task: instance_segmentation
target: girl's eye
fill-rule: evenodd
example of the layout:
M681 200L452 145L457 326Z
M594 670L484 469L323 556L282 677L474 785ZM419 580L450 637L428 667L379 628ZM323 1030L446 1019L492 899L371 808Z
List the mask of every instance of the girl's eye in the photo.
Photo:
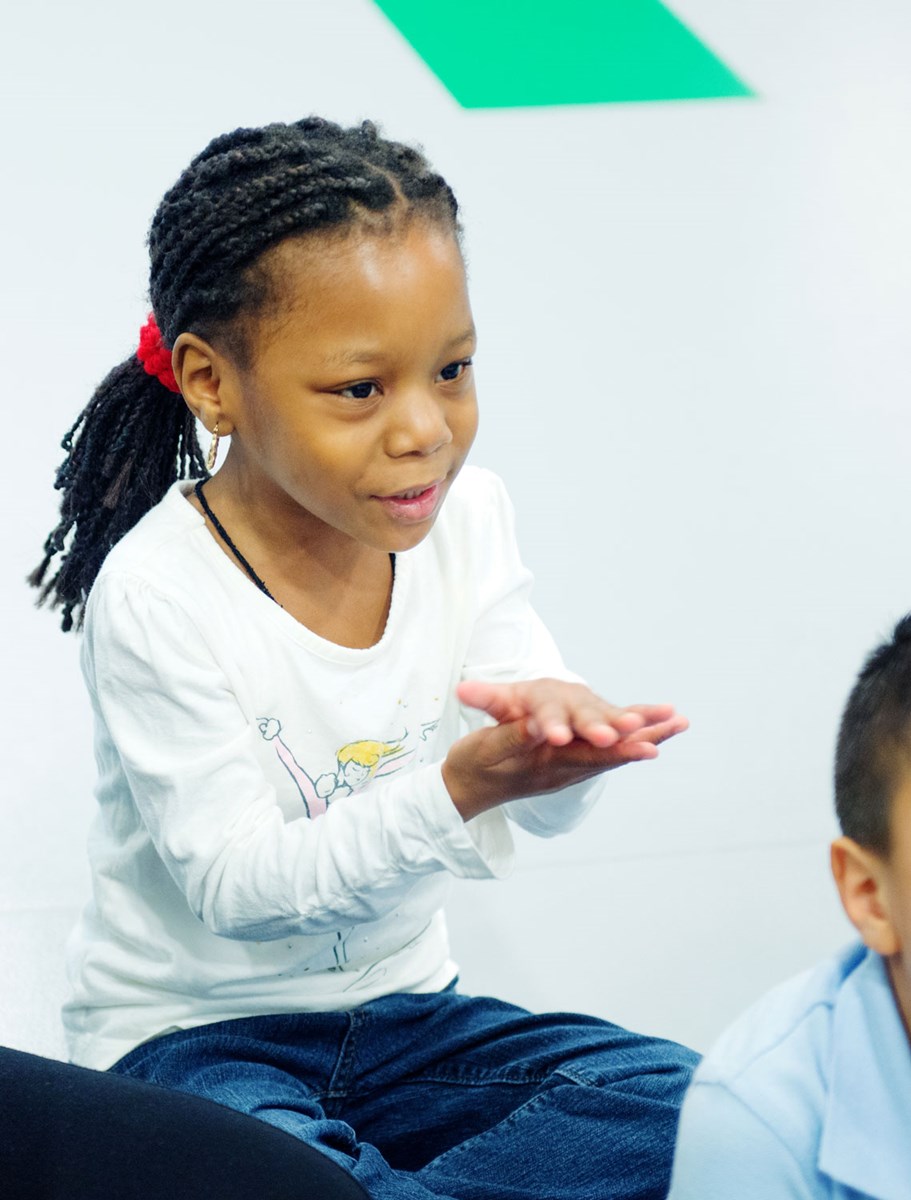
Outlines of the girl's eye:
M451 382L460 378L472 365L472 358L466 358L446 365L439 373L439 378L447 382Z
M355 400L365 400L372 399L377 389L375 383L368 381L353 384L346 388L340 390L338 393L342 397Z

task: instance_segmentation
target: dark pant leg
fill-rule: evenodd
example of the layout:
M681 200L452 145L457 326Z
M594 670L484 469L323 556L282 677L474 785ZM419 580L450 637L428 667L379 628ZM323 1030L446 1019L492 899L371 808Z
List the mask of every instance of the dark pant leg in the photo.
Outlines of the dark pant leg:
M17 1200L189 1200L364 1200L367 1195L343 1170L294 1138L214 1103L128 1079L0 1048L0 1195Z
M374 1200L437 1200L446 1193L429 1192L408 1174L400 1174L388 1165L375 1147L360 1139L354 1129L340 1117L328 1114L325 1105L337 1096L337 1080L348 1077L357 1051L351 1033L358 1026L357 1009L352 1013L283 1014L223 1022L166 1035L141 1045L114 1065L112 1071L213 1100L286 1131L348 1171Z

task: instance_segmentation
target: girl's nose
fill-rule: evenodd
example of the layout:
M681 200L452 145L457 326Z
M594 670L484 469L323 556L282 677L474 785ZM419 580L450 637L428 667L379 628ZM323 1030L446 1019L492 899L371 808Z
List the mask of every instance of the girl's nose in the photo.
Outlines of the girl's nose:
M447 420L446 402L431 392L414 388L401 395L398 402L391 410L387 438L387 451L393 458L408 455L429 456L453 440L453 434Z

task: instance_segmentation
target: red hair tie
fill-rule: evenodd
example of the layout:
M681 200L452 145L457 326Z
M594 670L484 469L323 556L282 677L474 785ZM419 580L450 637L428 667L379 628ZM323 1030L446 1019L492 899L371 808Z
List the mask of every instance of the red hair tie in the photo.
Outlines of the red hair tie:
M137 357L148 374L157 378L162 385L174 393L180 392L172 367L171 351L164 345L154 314L150 313L146 322L140 331Z

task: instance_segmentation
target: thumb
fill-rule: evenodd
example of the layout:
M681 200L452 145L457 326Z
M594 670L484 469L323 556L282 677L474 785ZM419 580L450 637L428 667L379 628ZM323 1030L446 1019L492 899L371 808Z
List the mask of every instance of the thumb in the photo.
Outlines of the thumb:
M483 737L482 757L487 765L494 766L523 752L527 753L546 739L541 735L529 733L527 720L523 718L493 726L478 731Z

